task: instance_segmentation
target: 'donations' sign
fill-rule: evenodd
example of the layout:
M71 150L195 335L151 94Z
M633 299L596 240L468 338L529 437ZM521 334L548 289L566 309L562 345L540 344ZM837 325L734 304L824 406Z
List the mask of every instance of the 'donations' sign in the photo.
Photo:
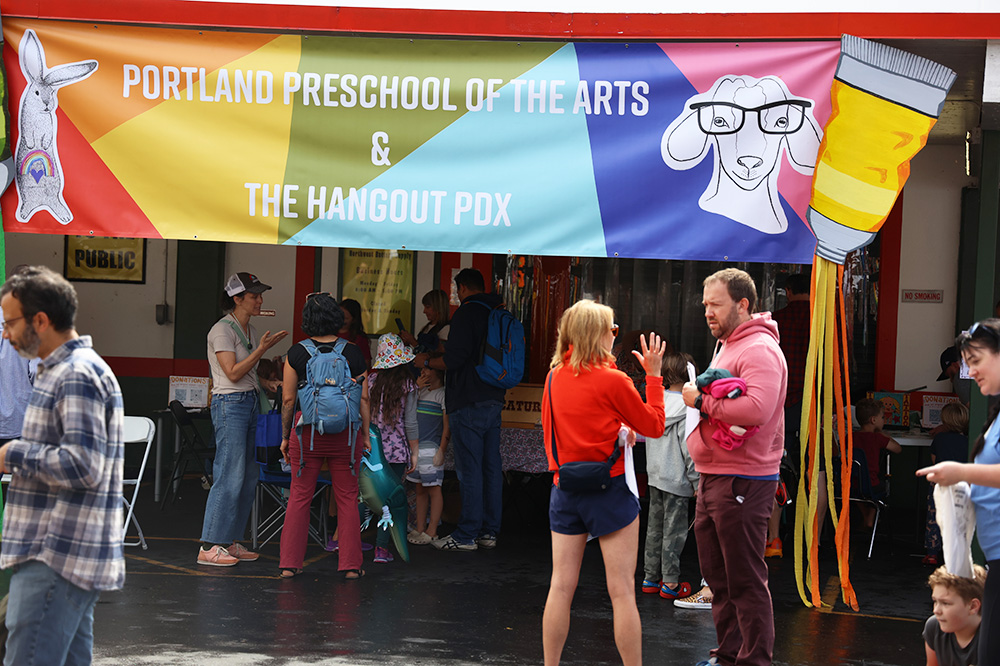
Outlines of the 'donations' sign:
M21 232L211 240L362 248L810 263L816 240L804 220L822 129L831 112L830 87L840 49L837 41L782 43L584 43L411 40L205 31L4 19L16 180L3 198L4 229Z

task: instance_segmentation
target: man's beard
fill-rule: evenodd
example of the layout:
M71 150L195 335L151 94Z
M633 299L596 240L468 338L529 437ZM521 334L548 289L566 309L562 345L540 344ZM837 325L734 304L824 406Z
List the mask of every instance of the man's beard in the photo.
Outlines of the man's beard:
M29 360L37 357L40 346L40 339L36 331L30 322L26 322L24 331L13 346L14 346L20 356Z

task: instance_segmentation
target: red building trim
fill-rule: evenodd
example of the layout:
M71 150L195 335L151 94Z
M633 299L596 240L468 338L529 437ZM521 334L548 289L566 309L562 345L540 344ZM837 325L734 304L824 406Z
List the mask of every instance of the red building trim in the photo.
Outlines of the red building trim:
M290 331L292 341L304 339L305 335L301 332L302 322L302 305L305 301L306 296L316 290L315 279L316 255L316 248L310 247L296 247L296 254L293 308L293 331Z
M878 307L878 320L876 338L875 363L875 389L883 391L895 391L896 349L897 345L901 254L903 193L901 193L880 231L881 245L879 270Z
M399 9L252 4L235 2L184 2L173 0L4 0L2 15L31 18L194 27L220 27L236 29L442 36L472 36L510 38L548 38L572 40L725 39L803 39L836 38L845 33L871 38L976 39L1000 38L1000 13L769 13L723 14L691 13L675 14L580 13Z

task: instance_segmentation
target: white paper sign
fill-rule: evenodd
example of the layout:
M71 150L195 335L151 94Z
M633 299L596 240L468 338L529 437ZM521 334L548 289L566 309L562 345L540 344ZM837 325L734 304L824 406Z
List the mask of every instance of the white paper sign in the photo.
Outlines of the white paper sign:
M209 405L209 378L203 377L169 376L169 382L168 403L178 399L185 408L203 408Z
M687 407L685 426L685 441L697 427L701 417L698 409ZM689 381L693 383L696 381L695 369L692 363L688 363L687 365Z

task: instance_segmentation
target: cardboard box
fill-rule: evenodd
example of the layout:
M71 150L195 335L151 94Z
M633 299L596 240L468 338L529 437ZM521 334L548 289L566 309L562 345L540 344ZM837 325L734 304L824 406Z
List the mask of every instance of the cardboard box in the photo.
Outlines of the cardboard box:
M541 421L541 408L542 396L544 387L540 384L532 384L522 383L506 391L505 404L502 414L502 423L504 427L515 427L532 428L538 426Z
M178 399L186 408L208 408L210 392L209 378L202 377L169 376L169 382L168 403Z

